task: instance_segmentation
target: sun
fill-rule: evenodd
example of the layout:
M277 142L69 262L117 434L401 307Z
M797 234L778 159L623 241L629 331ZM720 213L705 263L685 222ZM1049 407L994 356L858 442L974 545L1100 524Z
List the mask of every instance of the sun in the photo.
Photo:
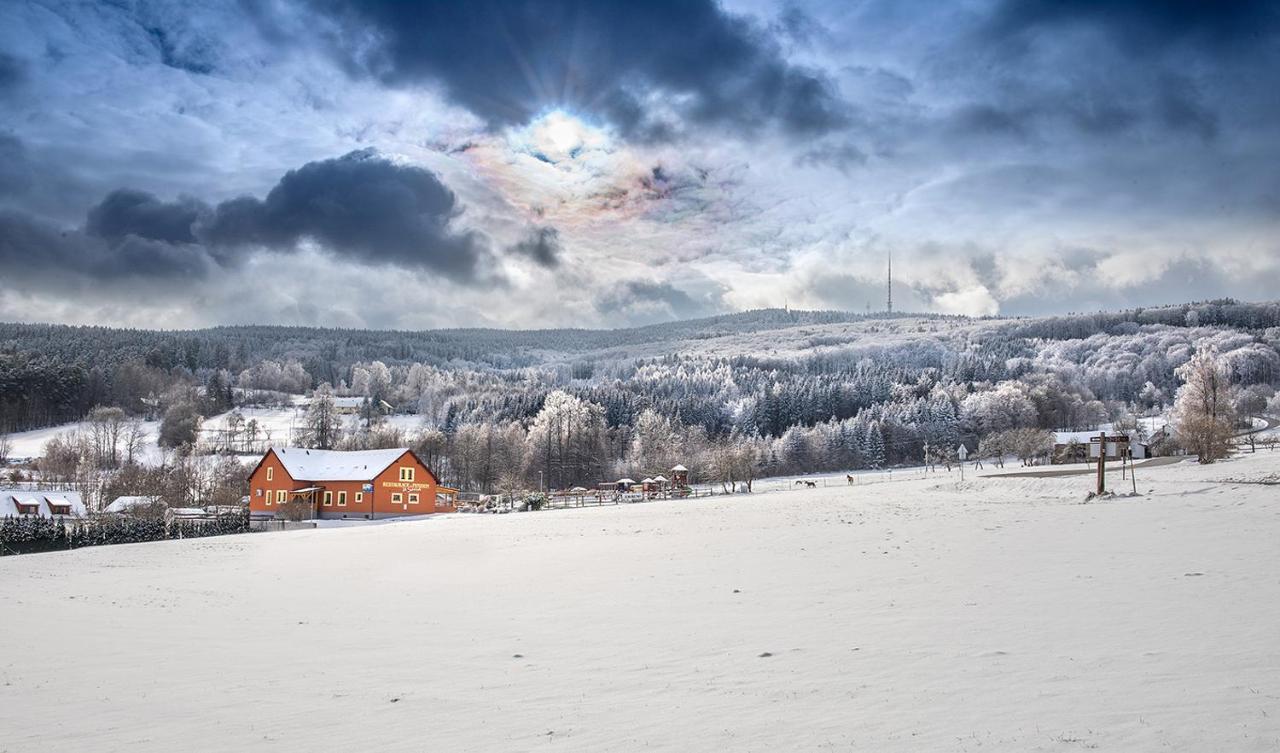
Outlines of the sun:
M544 132L546 137L557 150L563 153L570 153L582 143L582 124L574 118L563 113L556 112L547 117Z
M576 160L584 151L605 148L608 140L604 132L587 124L570 113L558 109L546 113L532 122L525 128L512 133L513 144L547 162L554 163L567 163Z

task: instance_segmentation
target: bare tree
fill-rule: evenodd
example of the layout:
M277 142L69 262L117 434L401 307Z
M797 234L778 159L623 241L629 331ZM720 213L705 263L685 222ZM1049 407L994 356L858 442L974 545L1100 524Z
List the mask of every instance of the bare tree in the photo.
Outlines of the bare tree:
M0 427L0 465L6 464L13 447L11 436L6 429Z

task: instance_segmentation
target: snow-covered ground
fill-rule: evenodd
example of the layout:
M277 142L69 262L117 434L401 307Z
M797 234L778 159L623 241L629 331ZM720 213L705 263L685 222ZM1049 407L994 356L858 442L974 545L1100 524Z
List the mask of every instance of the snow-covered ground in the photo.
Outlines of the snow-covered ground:
M0 607L8 639L0 653L0 748L12 750L153 750L612 751L865 750L870 751L1277 750L1280 736L1280 492L1251 482L1280 476L1280 452L1262 452L1211 466L1181 463L1143 473L1139 496L1082 505L1089 478L958 478L953 474L875 484L500 516L450 515L415 522L107 547L0 559Z

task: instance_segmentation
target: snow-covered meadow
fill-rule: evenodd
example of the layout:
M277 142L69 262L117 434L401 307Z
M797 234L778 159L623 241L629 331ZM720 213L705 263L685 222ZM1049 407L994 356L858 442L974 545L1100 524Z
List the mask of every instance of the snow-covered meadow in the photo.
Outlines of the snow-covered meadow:
M1006 479L945 473L878 484L502 516L444 516L408 523L107 547L0 559L0 609L9 639L0 650L0 749L12 750L637 750L1112 751L1197 750L1273 751L1280 742L1280 493L1259 481L1280 478L1280 452L1262 452L1209 466L1183 462L1141 474L1140 496L1083 504L1089 477Z

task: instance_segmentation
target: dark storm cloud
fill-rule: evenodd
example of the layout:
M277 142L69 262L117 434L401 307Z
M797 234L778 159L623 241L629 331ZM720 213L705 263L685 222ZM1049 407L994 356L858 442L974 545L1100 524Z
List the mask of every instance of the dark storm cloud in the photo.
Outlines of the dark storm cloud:
M207 205L185 196L174 202L165 202L150 193L128 189L121 189L112 192L89 211L85 229L87 233L116 243L131 235L139 238L170 243L195 243L197 239L193 232L193 225L200 216L208 211Z
M259 247L289 251L305 240L312 240L339 256L363 262L433 270L457 280L472 280L483 274L482 263L490 255L484 240L476 234L454 230L450 223L461 211L455 195L429 170L395 163L370 150L360 150L338 158L312 162L286 174L264 198L242 197L221 203L195 229L198 239L212 246L234 248Z
M212 268L214 261L203 248L194 244L171 243L130 235L111 241L77 229L69 230L24 213L0 210L0 266L7 278L36 283L59 279L92 280L107 283L128 279L202 278Z
M154 45L164 65L192 73L204 75L213 72L216 55L210 47L188 42L183 43L174 37L172 32L159 26L148 26L143 29Z
M548 268L558 267L560 260L561 247L558 230L551 227L542 227L534 230L525 238L509 248L510 253L529 258L541 266Z
M804 166L830 166L846 174L855 167L867 164L867 155L854 144L846 142L837 143L825 143L811 148L801 154L796 160L797 164Z
M670 320L696 318L719 313L721 309L720 300L701 300L668 283L644 280L631 280L615 284L597 296L594 304L597 311L610 317L616 321L632 324L644 324Z
M368 149L332 159L311 162L284 175L263 199L246 195L211 206L188 196L169 202L150 193L131 189L114 190L89 210L82 228L68 229L25 211L9 210L0 216L0 268L27 278L85 276L107 280L204 276L216 269L234 267L250 255L264 251L288 253L311 241L333 256L359 263L429 270L459 281L502 281L494 256L484 236L454 229L451 223L462 212L455 196L430 170L395 163ZM526 257L547 268L559 263L558 231L548 227L532 230L526 239L507 249L510 254ZM12 184L20 188L28 170L11 173L10 166L22 167L22 143L0 135L0 195Z
M1003 0L991 18L988 30L993 37L1017 36L1036 31L1071 25L1089 25L1107 32L1124 48L1140 53L1182 42L1210 47L1218 51L1236 49L1265 39L1280 26L1280 6L1272 0L1227 0L1223 2L1208 0L1071 0Z
M6 133L0 133L0 197L19 194L24 191L31 185L33 178L33 170L25 146L18 138Z
M9 91L15 89L24 82L27 74L26 65L22 60L10 54L0 51L0 97Z
M446 0L409 3L396 0L312 0L312 5L338 21L340 44L349 66L391 84L441 83L449 97L496 127L525 123L547 108L568 107L606 119L630 137L657 138L669 137L671 125L655 115L646 99L653 93L688 124L727 126L747 133L774 124L794 135L824 134L848 124L847 109L825 75L788 63L771 33L746 19L728 14L711 0L665 0L613 3L577 0L559 3L490 0L462 3Z

